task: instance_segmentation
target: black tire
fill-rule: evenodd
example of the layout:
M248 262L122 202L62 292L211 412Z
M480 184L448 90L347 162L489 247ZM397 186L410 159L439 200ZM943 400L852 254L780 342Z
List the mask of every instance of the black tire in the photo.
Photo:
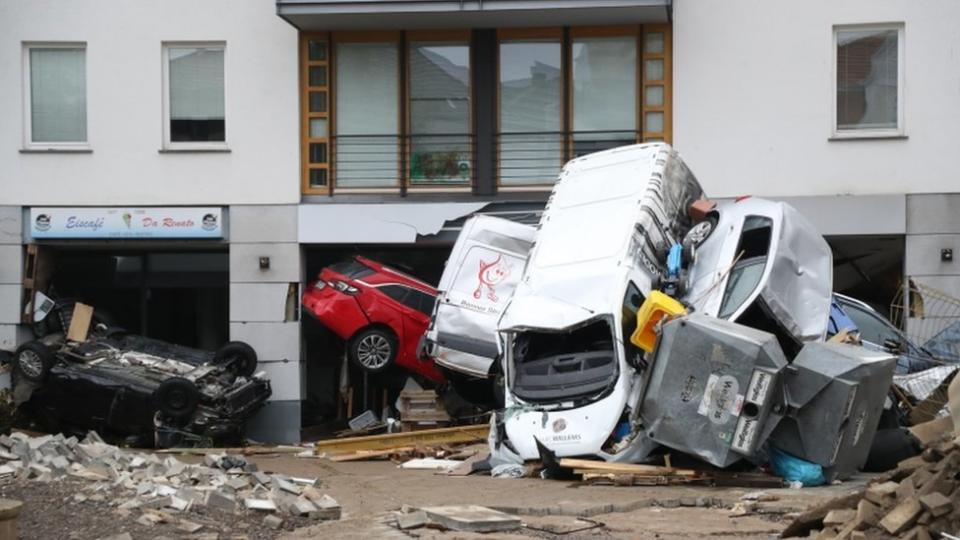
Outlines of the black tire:
M37 383L43 382L56 361L53 351L44 344L40 342L29 342L19 347L14 354L13 359L13 366L18 378L22 377L25 380Z
M692 254L696 248L703 244L712 234L716 229L718 221L717 216L711 214L707 219L694 225L687 233L684 237L682 242L685 252L689 249Z
M384 371L394 364L397 352L397 338L388 330L377 327L370 327L356 333L348 345L348 353L351 361L363 370L373 373L379 373Z
M258 357L256 352L249 344L242 342L237 341L233 342L229 342L221 347L215 354L213 362L217 365L232 362L231 368L238 376L249 377L255 373L258 363Z
M200 394L196 386L192 381L179 377L173 377L162 382L154 394L156 404L159 411L165 416L176 419L184 419L193 415L199 403Z

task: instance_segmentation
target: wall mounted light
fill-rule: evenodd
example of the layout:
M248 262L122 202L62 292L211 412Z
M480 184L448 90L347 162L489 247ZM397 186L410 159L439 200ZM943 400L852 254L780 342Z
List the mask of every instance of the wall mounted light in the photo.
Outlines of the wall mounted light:
M270 257L268 256L263 256L259 257L259 268L262 270L268 270L270 267Z
M941 249L940 258L942 262L953 262L953 250L950 248Z

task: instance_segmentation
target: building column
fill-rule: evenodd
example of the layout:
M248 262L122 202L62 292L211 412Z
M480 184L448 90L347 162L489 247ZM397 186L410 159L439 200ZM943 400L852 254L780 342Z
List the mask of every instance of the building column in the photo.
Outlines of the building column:
M0 351L12 351L23 341L20 327L21 313L23 258L22 211L19 206L1 206L0 211Z
M941 292L955 299L960 299L960 252L960 214L957 210L960 206L960 194L912 194L907 196L907 230L905 250L905 274L917 285L924 285ZM956 307L952 306L951 313L938 313L937 298L924 298L924 318L908 317L908 334L919 339L919 345L940 327L934 317L941 315L956 315ZM942 250L952 250L952 259L945 254Z
M268 403L247 425L247 436L253 440L272 443L294 443L300 441L302 381L303 366L300 351L300 324L292 314L298 312L301 257L297 234L297 205L279 205L275 206L232 206L229 214L230 240L230 282L229 307L231 340L247 342L258 352L260 371L265 371L271 382L273 393ZM262 268L261 258L269 258L268 268Z

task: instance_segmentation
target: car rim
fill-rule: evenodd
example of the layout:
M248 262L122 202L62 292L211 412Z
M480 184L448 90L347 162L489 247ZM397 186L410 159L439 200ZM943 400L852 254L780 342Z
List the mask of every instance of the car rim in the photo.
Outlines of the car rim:
M377 334L371 334L361 339L358 345L357 356L360 364L369 369L379 369L386 365L390 358L391 346L389 342L384 336Z
M20 367L24 374L32 378L37 378L43 373L43 363L40 357L36 352L29 350L24 350L19 354L18 361Z
M709 221L704 221L693 227L688 233L689 241L695 246L697 246L707 238L712 230L712 223Z

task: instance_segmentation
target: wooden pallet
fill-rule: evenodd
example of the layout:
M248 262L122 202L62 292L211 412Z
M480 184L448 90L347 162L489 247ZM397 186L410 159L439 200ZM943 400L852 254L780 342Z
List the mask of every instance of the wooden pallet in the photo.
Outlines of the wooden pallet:
M421 390L417 391L405 390L399 395L401 424L404 431L410 431L427 428L432 428L449 425L451 420L443 405L442 401L434 390Z

